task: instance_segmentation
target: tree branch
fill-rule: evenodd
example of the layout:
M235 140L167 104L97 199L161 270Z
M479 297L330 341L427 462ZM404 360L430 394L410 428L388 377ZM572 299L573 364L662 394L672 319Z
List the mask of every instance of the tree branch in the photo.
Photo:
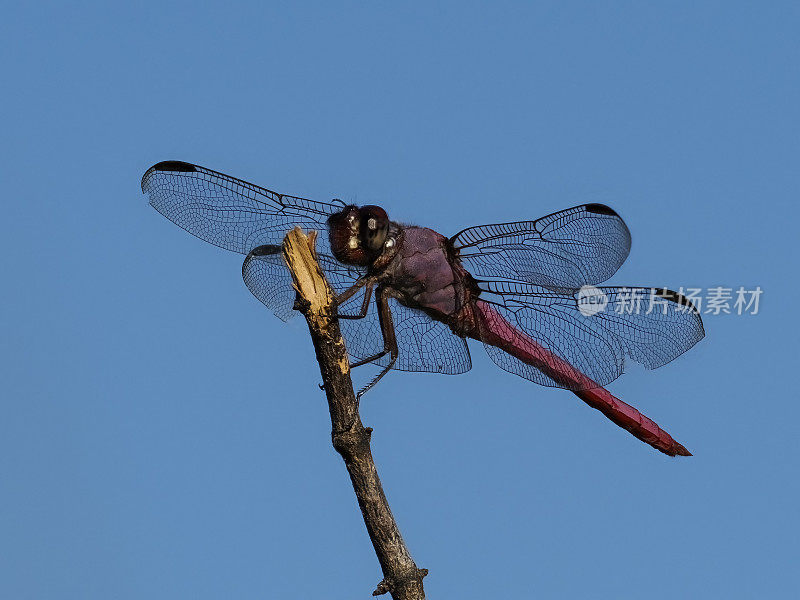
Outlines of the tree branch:
M297 295L296 309L300 310L306 318L322 375L331 417L333 446L342 457L349 474L368 533L373 545L384 576L372 595L390 594L394 600L425 600L422 578L427 574L427 570L417 568L402 538L383 491L370 449L371 428L365 428L361 421L350 375L349 360L336 315L335 296L316 259L314 252L317 233L312 231L307 238L300 228L296 228L284 238L283 253L292 276Z

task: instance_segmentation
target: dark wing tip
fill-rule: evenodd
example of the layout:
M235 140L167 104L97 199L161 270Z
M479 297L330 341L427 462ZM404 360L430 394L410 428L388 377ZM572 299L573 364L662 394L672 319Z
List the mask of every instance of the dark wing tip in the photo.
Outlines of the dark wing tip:
M168 171L189 172L193 172L197 170L194 165L181 161L162 161L152 166L148 171Z
M155 172L194 172L198 170L194 165L181 161L162 161L150 167L145 173L141 183L142 191L145 192L148 177Z
M613 216L620 216L615 211L606 205L597 203L590 203L585 205L584 206L585 210L592 213Z

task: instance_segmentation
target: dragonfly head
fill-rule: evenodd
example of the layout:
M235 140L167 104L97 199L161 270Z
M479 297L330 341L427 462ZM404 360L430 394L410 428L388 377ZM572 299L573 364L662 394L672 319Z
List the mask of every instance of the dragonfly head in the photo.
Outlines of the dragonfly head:
M342 263L363 266L369 265L380 256L386 243L389 226L389 220L387 214L381 207L373 205L367 205L360 207L350 204L328 218L328 225L331 248L335 258Z

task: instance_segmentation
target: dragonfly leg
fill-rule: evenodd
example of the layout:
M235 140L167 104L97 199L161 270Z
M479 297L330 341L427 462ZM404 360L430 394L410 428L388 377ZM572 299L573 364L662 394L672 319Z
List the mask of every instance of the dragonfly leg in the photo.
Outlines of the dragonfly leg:
M358 319L365 318L368 311L374 285L371 281L365 284L364 299L359 313L352 315L338 313L337 316L341 319ZM348 292L346 292L337 299L337 307L342 302L341 298Z
M369 276L365 276L358 279L352 286L336 297L336 302L339 306L351 297L362 287L374 284L374 278Z
M357 393L356 397L359 399L368 391L377 384L380 379L393 367L398 357L399 353L391 312L388 303L388 299L383 288L379 287L376 294L376 299L378 310L379 319L384 341L384 350L369 359L351 365L351 368L376 360L389 353L391 359L388 365L383 368L368 384Z

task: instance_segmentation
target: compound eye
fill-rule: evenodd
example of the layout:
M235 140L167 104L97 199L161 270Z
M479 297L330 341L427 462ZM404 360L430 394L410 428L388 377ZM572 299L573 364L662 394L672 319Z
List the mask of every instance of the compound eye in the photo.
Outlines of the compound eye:
M379 254L383 249L384 244L388 231L389 221L385 212L381 207L368 205L361 208L361 238L364 245L373 255Z

